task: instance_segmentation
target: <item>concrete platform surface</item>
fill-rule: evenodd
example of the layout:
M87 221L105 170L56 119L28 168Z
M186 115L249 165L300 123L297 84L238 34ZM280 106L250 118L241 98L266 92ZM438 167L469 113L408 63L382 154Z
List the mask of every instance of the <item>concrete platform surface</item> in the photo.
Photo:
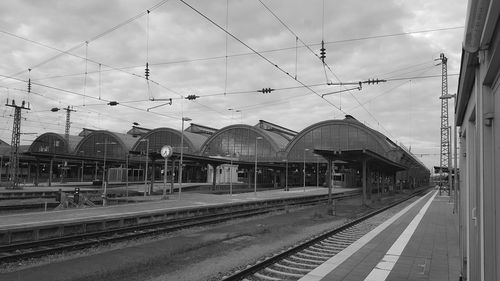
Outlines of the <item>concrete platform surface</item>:
M299 281L362 280L368 281L425 280L439 281L448 280L459 280L460 269L458 231L458 215L453 213L453 206L449 196L439 196L437 191L432 191L415 203L399 213L383 226L378 227L304 277Z
M23 227L59 223L84 221L90 219L95 219L101 217L120 217L129 214L151 213L152 211L169 210L184 208L209 206L226 203L247 202L268 199L285 198L328 194L328 188L307 187L306 189L302 188L293 188L289 191L285 191L281 189L277 190L260 191L255 194L254 192L225 195L202 194L196 193L181 193L180 199L178 192L172 194L168 194L168 200L161 200L161 195L149 196L150 201L138 203L79 209L67 209L58 211L38 212L4 215L0 215L0 230L7 230L18 227ZM357 189L335 188L332 192L337 193L352 191Z

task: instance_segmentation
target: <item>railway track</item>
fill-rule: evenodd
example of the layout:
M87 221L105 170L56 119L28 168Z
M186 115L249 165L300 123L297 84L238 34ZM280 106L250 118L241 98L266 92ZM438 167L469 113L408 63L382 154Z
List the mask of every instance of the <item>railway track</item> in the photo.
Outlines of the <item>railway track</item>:
M411 196L396 202L345 224L333 230L312 238L305 242L261 260L252 265L248 265L243 269L223 278L222 281L265 281L298 280L343 250L389 218L394 214L393 206L394 207L408 200L413 197L425 192L426 189L416 192Z
M192 217L172 220L164 222L158 222L137 226L132 226L123 228L77 235L20 243L4 245L0 246L0 263L9 262L32 258L40 257L46 255L60 253L66 251L72 251L79 250L99 245L117 242L176 231L177 230L192 227L209 225L240 218L250 217L297 207L309 206L323 203L328 199L311 198L305 198L302 202L286 203L258 208L239 210L227 210L226 212ZM333 195L333 199L344 199L360 195L357 191L356 193L337 194Z

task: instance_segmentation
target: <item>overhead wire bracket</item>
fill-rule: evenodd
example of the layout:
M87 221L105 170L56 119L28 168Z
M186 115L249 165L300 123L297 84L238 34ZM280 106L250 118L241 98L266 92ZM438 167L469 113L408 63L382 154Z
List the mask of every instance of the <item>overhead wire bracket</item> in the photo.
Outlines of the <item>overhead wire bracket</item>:
M333 94L340 93L353 90L361 90L362 88L360 83L360 86L352 88L350 88L342 90L331 92L324 94L321 95L322 99L325 96Z
M169 102L165 103L149 108L147 108L147 110L148 112L153 109L167 105L172 105L172 99L169 99Z

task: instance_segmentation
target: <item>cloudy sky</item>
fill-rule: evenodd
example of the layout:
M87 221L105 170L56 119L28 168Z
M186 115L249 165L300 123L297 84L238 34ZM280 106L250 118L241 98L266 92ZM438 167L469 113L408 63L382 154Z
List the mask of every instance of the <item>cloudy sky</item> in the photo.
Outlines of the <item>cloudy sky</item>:
M3 105L7 98L19 104L24 100L30 103L31 111L23 111L21 144L30 144L38 135L48 132L64 133L65 111L51 112L51 108L72 106L71 133L76 135L84 128L109 130L124 133L136 122L147 128L168 127L180 129L182 116L191 118L193 123L219 128L238 123L254 125L261 119L298 131L320 121L341 118L348 114L411 149L428 168L439 164L441 69L436 60L442 52L448 57L448 93L456 93L467 2L463 0L341 0L210 0L161 1L101 0L76 1L62 0L9 0L0 2L0 96ZM0 139L11 143L13 108L2 106L0 118ZM363 81L378 78L388 82L372 85L364 84L360 91L355 85L326 85ZM318 57L323 39L326 51L325 67ZM149 82L144 78L146 61L150 70ZM276 89L270 93L256 92L264 88ZM184 99L189 95L200 96L195 100ZM31 93L27 92L29 78L32 82ZM111 101L118 101L118 106L106 105ZM450 101L450 117L454 105Z

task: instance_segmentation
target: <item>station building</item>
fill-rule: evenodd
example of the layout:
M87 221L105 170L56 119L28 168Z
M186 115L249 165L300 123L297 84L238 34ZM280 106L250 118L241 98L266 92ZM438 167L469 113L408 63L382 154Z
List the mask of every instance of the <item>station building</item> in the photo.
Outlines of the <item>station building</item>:
M214 187L218 185L238 184L242 188L284 188L298 186L362 187L366 192L365 196L368 200L373 193L428 185L430 172L421 162L402 146L398 145L382 134L364 125L350 115L341 120L327 120L312 125L299 132L262 120L256 125L237 124L218 129L192 123L184 132L170 128L149 129L135 126L125 134L101 130L84 129L78 136L68 136L51 132L40 135L21 155L21 178L23 182L43 183L74 181L93 182L98 185L104 180L111 183L136 182L151 182L162 180L165 174L169 182L179 182L181 153L183 158L182 183L212 183ZM164 145L170 145L173 149L173 154L166 162L159 152ZM4 143L2 156L7 164L9 146ZM4 163L3 181L6 181L7 168Z
M459 162L459 220L461 264L462 280L500 280L500 208L498 204L500 197L499 187L500 179L500 37L500 2L488 0L475 1L469 0L468 9L461 61L461 66L458 91L456 95L455 116L455 122L459 129L459 144L460 150L457 156Z

